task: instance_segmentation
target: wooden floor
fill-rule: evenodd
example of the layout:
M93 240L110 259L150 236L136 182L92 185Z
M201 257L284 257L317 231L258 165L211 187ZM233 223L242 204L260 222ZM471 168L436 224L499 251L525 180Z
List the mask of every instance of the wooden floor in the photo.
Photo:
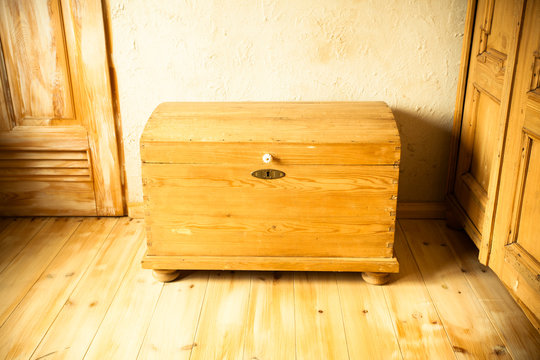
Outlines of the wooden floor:
M222 272L210 271L188 273L182 279L164 285L153 280L150 271L141 269L140 260L144 251L143 221L126 218L18 218L0 220L0 359L310 359L418 359L489 358L540 359L540 336L494 274L476 261L477 252L471 242L462 233L447 229L443 222L434 220L401 220L397 227L395 248L401 268L400 274L392 276L391 283L381 287L365 284L359 274L310 273Z

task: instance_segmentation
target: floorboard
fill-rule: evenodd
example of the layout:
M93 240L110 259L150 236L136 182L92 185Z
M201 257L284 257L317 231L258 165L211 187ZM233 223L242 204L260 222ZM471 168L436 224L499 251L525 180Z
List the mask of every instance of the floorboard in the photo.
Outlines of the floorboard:
M296 325L296 359L349 359L348 349L335 274L331 273L296 272L294 276L295 319Z
M14 219L18 219L16 218L14 218L4 217L5 218L0 218L0 234Z
M0 297L0 324L3 324L11 313L38 279L66 242L81 223L82 219L73 220L68 218L57 218L49 220L8 265L0 275L0 289L2 289L2 294Z
M397 339L404 359L455 359L454 353L445 330L429 294L419 270L405 239L401 228L397 226L394 247L396 255L400 263L400 272L391 276L390 283L382 287L387 305L394 327Z
M164 284L152 278L151 272L141 269L141 260L146 250L145 246L141 244L117 293L84 359L93 359L100 360L108 358L113 359L135 359L137 355L153 314L154 309Z
M185 272L174 282L162 284L154 280L150 271L141 269L140 260L144 250L144 221L120 218L6 218L0 221L0 359L244 359L248 360L287 359L411 359L497 358L530 359L540 358L540 336L493 272L478 263L476 247L463 233L450 230L439 220L400 220L396 228L395 253L400 263L400 273L392 275L388 284L379 287L366 284L357 273L203 271Z
M196 335L195 340L191 347L191 359L243 359L244 336L247 319L251 279L251 272L225 271L215 272L210 276Z
M496 328L513 358L523 360L530 359L530 354L540 354L540 338L536 329L529 321L521 309L517 307L513 298L490 268L484 266L478 262L478 250L465 234L460 231L446 229L444 222L440 221L436 225L444 229L443 233L448 237L447 241L450 246L463 273L487 314Z
M32 239L45 224L50 219L46 218L14 218L7 222L6 226L0 234L0 274Z
M86 218L80 225L41 276L29 291L0 329L0 359L28 359L34 351L65 303L101 247L113 226L117 222L117 218Z
M458 358L475 359L482 358L488 354L492 357L507 359L511 358L502 340L466 279L455 259L442 229L438 227L436 221L422 223L417 221L403 220L400 222L411 250L418 265L427 288Z
M384 287L370 285L362 281L361 274L345 273L347 274L336 274L342 314L347 341L349 357L353 359L372 359L376 358L393 359L402 359L400 348L394 332L392 321L386 303L384 291Z
M245 335L244 359L295 359L295 321L294 298L294 285L293 272L253 272L251 279L251 289Z
M36 360L53 354L55 359L82 359L86 353L114 297L135 254L142 244L143 238L143 225L141 220L133 220L124 217L118 221L93 262L68 299L31 358Z
M210 272L204 271L197 271L184 274L174 282L164 284L158 301L154 310L152 319L147 330L146 335L138 356L142 360L158 360L170 358L181 360L190 358L192 348L195 346L195 336L206 291Z

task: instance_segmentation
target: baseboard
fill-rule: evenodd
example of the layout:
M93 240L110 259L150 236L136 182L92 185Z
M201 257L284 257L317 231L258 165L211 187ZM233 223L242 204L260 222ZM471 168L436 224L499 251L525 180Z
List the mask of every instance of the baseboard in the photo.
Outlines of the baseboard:
M446 215L446 202L397 202L397 219L445 219Z
M449 209L456 218L457 221L473 241L477 248L479 249L481 248L482 236L465 212L459 204L453 193L447 197ZM485 263L487 259L482 261L482 257L480 262L486 265Z
M128 203L128 216L132 218L139 219L143 219L144 217L144 207L143 202L134 202L132 203Z

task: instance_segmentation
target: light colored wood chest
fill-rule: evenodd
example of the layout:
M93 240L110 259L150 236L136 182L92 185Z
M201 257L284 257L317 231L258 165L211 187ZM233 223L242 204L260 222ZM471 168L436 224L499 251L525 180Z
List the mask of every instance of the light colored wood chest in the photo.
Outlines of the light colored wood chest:
M143 261L143 267L152 269L165 281L174 277L177 269L294 270L335 271L355 271L384 274L398 271L398 263L393 253L400 152L400 138L391 110L382 102L333 102L329 103L165 103L158 106L149 119L141 139L142 169L148 249Z

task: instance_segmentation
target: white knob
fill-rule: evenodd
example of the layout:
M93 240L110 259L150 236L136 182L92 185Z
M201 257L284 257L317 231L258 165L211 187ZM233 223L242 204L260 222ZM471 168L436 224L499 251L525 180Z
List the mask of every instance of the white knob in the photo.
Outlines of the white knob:
M264 163L270 163L272 160L272 155L267 153L263 155L262 159Z

